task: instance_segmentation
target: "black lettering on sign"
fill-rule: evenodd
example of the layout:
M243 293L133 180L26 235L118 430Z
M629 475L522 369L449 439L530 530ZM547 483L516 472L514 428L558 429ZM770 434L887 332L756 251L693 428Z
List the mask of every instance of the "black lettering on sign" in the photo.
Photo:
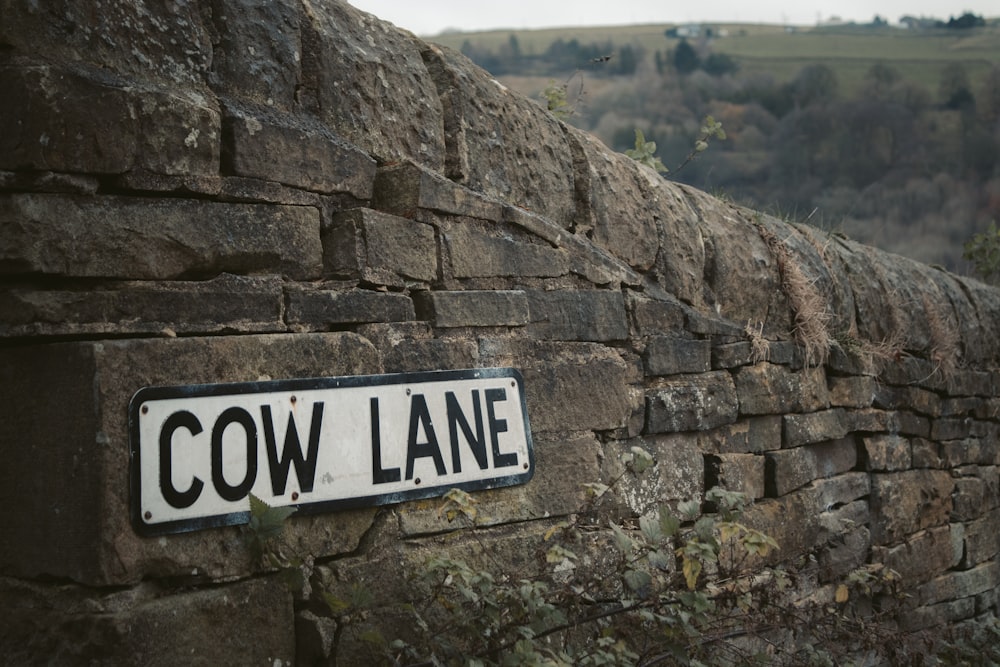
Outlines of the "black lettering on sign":
M220 497L228 501L238 501L246 497L252 488L257 476L257 428L252 416L244 408L232 407L224 411L218 418L213 426L211 448L211 464L213 484ZM225 480L223 468L223 438L226 428L233 423L242 427L245 433L246 459L246 470L244 478L239 484L231 485Z
M483 419L478 390L472 390L471 394L472 398L476 431L473 433L468 422L454 393L450 391L445 393L447 412L447 416L453 465L453 471L457 473L461 472L461 461L458 440L458 431L460 427L481 471L485 470L489 464L487 456Z
M379 410L379 402L377 397L371 397L370 402L371 424L371 442L373 477L373 483L380 484L400 481L400 472L399 468L393 468L385 469L382 467L381 452L381 440Z
M502 388L487 389L485 393L489 425L490 429L494 467L502 467L517 466L518 458L516 453L510 453L502 454L500 451L498 434L508 430L506 419L496 419L494 403L506 400L506 391Z
M303 457L299 438L294 419L294 413L290 411L281 459L278 458L274 428L270 406L266 405L261 406L265 441L273 493L278 496L285 494L290 466L294 464L300 490L304 492L312 492L314 485L324 404L321 400L313 404L312 419L310 428L307 454Z
M173 433L180 428L185 428L194 436L202 432L203 427L196 417L189 411L179 411L170 415L165 421L161 430L159 440L159 482L163 498L171 506L178 509L187 508L194 504L200 495L205 482L194 476L188 490L182 492L177 490L173 484L172 473L172 441Z
M414 394L411 398L410 418L407 445L406 480L413 479L413 473L414 463L417 458L431 457L434 461L437 473L440 477L447 473L425 398L422 394ZM427 439L425 443L416 442L421 426Z

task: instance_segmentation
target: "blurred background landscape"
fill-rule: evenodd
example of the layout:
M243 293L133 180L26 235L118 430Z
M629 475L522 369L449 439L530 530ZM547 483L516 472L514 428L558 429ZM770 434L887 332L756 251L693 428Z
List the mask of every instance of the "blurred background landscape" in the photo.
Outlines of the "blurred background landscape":
M726 134L671 178L791 221L802 222L960 273L970 273L970 263L962 258L964 244L1000 217L1000 19L969 12L944 19L907 16L891 20L876 15L869 23L845 23L834 17L813 26L703 23L466 32L450 30L426 39L462 51L505 85L551 107L554 93L565 96L564 121L595 134L616 151L634 148L636 128L657 145L656 154L671 171L691 152L707 114L721 122Z

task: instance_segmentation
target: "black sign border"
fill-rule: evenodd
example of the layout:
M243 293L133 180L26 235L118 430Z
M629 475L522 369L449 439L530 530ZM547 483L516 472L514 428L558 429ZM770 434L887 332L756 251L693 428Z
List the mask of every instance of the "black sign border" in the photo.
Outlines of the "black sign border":
M458 380L504 378L516 382L520 399L528 458L528 469L518 473L488 479L452 484L418 487L405 491L352 498L287 505L296 508L296 515L312 515L344 510L395 504L406 501L440 497L450 489L456 488L469 492L519 485L532 479L535 469L534 447L529 422L523 377L516 368L483 368L402 373L332 377L306 378L245 382L143 387L134 394L128 405L130 496L130 516L134 531L142 537L153 537L247 524L251 519L250 511L148 524L141 517L141 466L139 446L139 413L142 403L151 400L265 393L280 391L298 391L424 383Z

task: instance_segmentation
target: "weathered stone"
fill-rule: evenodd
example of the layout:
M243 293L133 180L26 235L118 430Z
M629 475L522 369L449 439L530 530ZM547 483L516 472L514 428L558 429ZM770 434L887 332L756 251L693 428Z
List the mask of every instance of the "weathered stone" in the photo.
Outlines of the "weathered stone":
M410 162L381 169L377 173L373 198L373 207L410 218L416 210L426 210L493 221L499 221L502 216L502 206L500 202L493 200L446 179L438 174Z
M621 478L614 488L617 496L622 499L629 512L634 515L642 515L658 510L664 503L675 509L678 502L702 498L705 490L705 469L696 438L693 434L673 434L665 436L650 436L609 443L603 460L602 479L605 483ZM631 453L632 447L639 447L651 455L656 463L641 474L627 474L623 456Z
M451 369L465 369L478 367L478 347L475 341L460 339L435 339L429 324L422 322L406 322L402 323L385 323L365 324L357 327L356 332L368 339L382 354L384 372L393 373Z
M249 332L280 332L286 329L282 319L283 295L281 280L276 277L245 277L226 274L210 281L134 282L108 284L100 289L73 290L69 289L50 290L16 289L0 290L0 337L139 334L164 335L236 331Z
M673 375L683 373L699 373L711 370L711 350L710 341L679 338L664 336L655 336L650 338L644 353L644 357L647 374L654 376Z
M4 3L4 23L0 27L0 41L19 53L44 53L50 61L71 63L82 62L119 74L185 85L200 83L208 69L213 55L210 37L197 5L161 5L146 7L127 0L112 0L103 5L100 13L71 0L54 0L43 8Z
M844 439L765 453L766 465L766 486L769 497L782 496L818 478L829 477L849 471L855 466L857 459L856 445L853 438Z
M893 544L920 530L946 524L952 508L952 494L955 482L947 471L929 470L911 470L907 471L873 475L871 502L873 522L872 537L875 544Z
M629 332L623 297L620 291L605 290L551 291L529 290L527 294L531 322L528 329L535 338L553 340L605 341L627 340Z
M968 568L980 563L986 562L995 558L1000 551L1000 510L993 509L978 519L965 523L965 548L962 562L964 567Z
M368 342L352 333L334 333L106 341L29 346L0 351L0 397L6 406L23 403L23 396L31 396L32 411L16 411L0 423L0 447L5 465L0 467L0 488L20 499L19 510L0 515L0 570L18 577L52 576L95 585L120 585L148 578L189 576L193 570L210 579L243 576L255 569L243 535L234 527L150 539L139 538L129 523L129 443L127 409L130 399L141 387L380 373L378 354ZM290 520L284 537L304 553L335 554L352 551L370 524L374 510L361 510Z
M738 368L734 373L734 379L739 397L741 415L779 414L791 412L818 410L829 406L822 369L818 368L798 373L790 370L786 367L765 362Z
M953 496L953 507L951 518L955 521L969 521L978 518L984 510L984 480L974 477L963 477L955 480L955 488Z
M955 625L957 621L972 618L976 612L976 602L974 598L963 598L932 605L916 607L908 610L900 618L900 629L907 632L916 632L946 625Z
M872 406L876 389L875 379L870 376L858 376L844 377L832 376L828 378L829 386L830 405L834 407L857 408L867 408Z
M100 186L100 181L96 177L77 174L71 174L48 171L32 171L24 172L0 171L0 190L4 190L24 192L41 192L65 194L95 195Z
M499 230L488 231L469 224L458 223L448 226L444 234L450 253L452 275L456 278L467 278L497 276L554 277L569 274L569 257L565 251L546 244L532 243L516 240Z
M699 433L699 443L703 451L724 454L751 453L756 454L781 447L781 416L775 415L741 419L732 424L728 424Z
M303 54L300 24L300 5L293 0L278 0L266 3L257 3L250 0L217 0L212 3L211 24L216 36L213 45L209 82L214 91L221 96L237 99L284 112L295 111L299 102L305 102L303 91L302 60L311 54Z
M750 501L765 497L765 457L755 454L719 454L706 457L706 487L711 488L717 486L745 494Z
M619 284L636 285L643 283L642 277L621 260L615 257L607 250L595 244L585 237L574 234L545 218L532 212L513 206L503 206L503 221L521 228L559 248L564 249L569 255L569 267L571 272L581 276L595 284L614 287Z
M680 376L663 380L647 392L646 399L647 414L646 419L646 433L652 433L704 430L735 422L737 417L737 396L731 376L726 371L715 371L698 375Z
M958 598L970 597L993 589L1000 585L1000 563L991 562L978 565L972 569L955 572L948 572L933 579L919 588L916 594L919 604L928 605Z
M656 259L660 239L658 219L676 212L678 208L670 206L672 197L667 193L661 198L658 186L660 177L621 154L611 152L591 136L575 130L568 130L567 136L572 153L578 207L575 213L575 226L579 232L584 232L600 245L635 269L648 270Z
M795 447L806 444L841 438L845 436L850 430L846 422L843 409L839 408L832 409L802 414L789 414L784 416L783 428L784 434L783 447Z
M858 499L869 495L871 488L871 481L869 475L861 472L846 472L829 478L814 480L813 484L818 511L831 511L832 508L848 504Z
M896 471L909 469L913 462L910 441L897 435L877 435L862 438L866 459L866 469L872 471Z
M529 323L529 303L525 292L520 290L504 290L488 291L470 290L468 291L436 291L419 293L417 300L420 317L430 321L433 326L442 328L463 327L522 327Z
M302 53L300 89L295 92L335 134L383 161L411 160L439 172L445 165L445 140L441 98L421 56L425 45L412 35L338 0L313 0L300 11Z
M350 209L334 216L331 224L323 229L324 267L331 273L348 277L364 277L370 281L378 275L388 275L390 281L402 282L406 279L433 281L438 275L437 241L434 228L430 225L367 209Z
M931 431L930 438L933 440L956 440L966 438L971 434L972 426L972 422L971 418L960 419L950 418L939 418L931 421Z
M480 344L480 363L485 366L516 367L523 373L528 407L533 431L563 431L569 423L573 430L610 430L626 427L634 414L642 411L642 394L637 363L628 363L617 352L602 345L586 343L481 339Z
M321 273L321 255L319 211L313 208L246 204L226 204L196 200L113 197L87 197L31 194L0 197L0 273L34 273L72 277L96 277L155 280L234 273L281 273L295 279L313 279Z
M941 400L938 394L918 387L909 386L905 387L883 385L879 384L876 391L874 403L875 407L890 410L910 410L931 417L939 417L941 412Z
M974 438L967 438L962 440L947 441L938 443L938 451L942 464L946 467L952 467L980 463L988 464L993 462L993 457L990 452L984 453L981 440Z
M291 593L279 578L268 577L203 588L184 587L173 591L148 583L128 590L99 593L76 586L43 586L13 579L0 579L0 594L6 602L0 610L0 650L7 664L30 665L48 663L71 665L92 663L96 655L102 665L226 664L261 665L292 664L296 656Z
M871 433L886 432L923 438L928 438L930 433L930 422L927 418L908 412L885 411L872 408L861 409L845 412L845 420L850 431L873 432Z
M570 226L575 210L575 192L573 160L561 123L536 104L512 92L480 69L463 55L448 48L428 44L423 47L423 56L441 99L447 156L444 172L448 178L487 195L536 212L566 227Z
M415 311L413 301L407 295L356 289L343 290L313 289L290 286L287 291L286 317L289 324L307 331L324 330L330 327L347 323L391 322L415 320Z
M715 296L717 310L724 318L756 326L762 322L764 338L776 338L791 329L790 305L782 289L778 265L783 259L775 257L754 224L749 224L723 204L698 193L696 198L701 208L701 229L705 239L705 279Z
M78 68L64 69L42 62L19 59L0 63L0 96L9 101L0 107L0 123L7 129L0 138L0 169L32 169L92 173L120 173L139 167L160 174L217 175L220 155L220 114L216 103L199 88L170 88L118 78L106 70L82 71Z
M939 444L924 438L913 438L911 442L912 463L912 467L917 468L941 468L945 467L941 457Z
M761 531L775 539L779 545L779 551L771 556L772 561L780 560L785 561L812 552L821 533L812 490L807 488L795 491L779 498L767 498L747 507L744 512L742 523Z
M821 583L840 581L852 572L866 563L870 547L870 535L868 530L862 526L853 530L847 530L840 533L819 551L817 558L819 567L818 578Z
M370 199L373 193L376 165L375 160L359 149L343 141L312 119L287 116L277 121L262 112L247 107L228 105L222 124L222 166L227 174L273 181L321 193L347 193L359 199Z
M903 543L889 548L873 546L873 557L898 573L901 581L909 587L914 587L944 573L955 565L954 556L949 526L941 526L918 532L906 538Z
M602 481L601 462L606 456L603 445L590 433L569 433L559 436L547 433L533 439L535 454L535 473L529 484L494 490L476 492L474 496L477 513L473 524L482 527L550 517L563 517L580 511L586 503L587 495L584 483ZM404 536L438 533L454 529L440 511L441 500L408 502L396 509L399 519L400 530Z

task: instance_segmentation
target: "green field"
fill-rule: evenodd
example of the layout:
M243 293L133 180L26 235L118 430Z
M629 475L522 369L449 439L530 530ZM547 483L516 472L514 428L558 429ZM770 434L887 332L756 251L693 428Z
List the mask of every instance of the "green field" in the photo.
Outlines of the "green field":
M826 63L835 70L843 93L850 96L860 87L869 68L876 62L884 62L900 72L905 79L935 91L943 68L952 63L963 63L972 82L978 81L995 65L1000 65L1000 27L994 22L989 28L971 30L933 30L913 32L897 28L842 27L838 28L800 28L790 31L781 26L748 24L706 25L717 37L710 41L711 50L735 58L744 74L766 73L781 81L790 80L805 64ZM460 50L466 41L478 48L496 51L508 43L512 34L516 37L522 52L527 55L541 55L557 39L568 41L574 38L583 44L611 42L618 46L629 44L642 47L648 54L673 49L679 40L665 38L665 31L674 26L661 24L594 28L573 28L445 34L433 37L429 40Z

